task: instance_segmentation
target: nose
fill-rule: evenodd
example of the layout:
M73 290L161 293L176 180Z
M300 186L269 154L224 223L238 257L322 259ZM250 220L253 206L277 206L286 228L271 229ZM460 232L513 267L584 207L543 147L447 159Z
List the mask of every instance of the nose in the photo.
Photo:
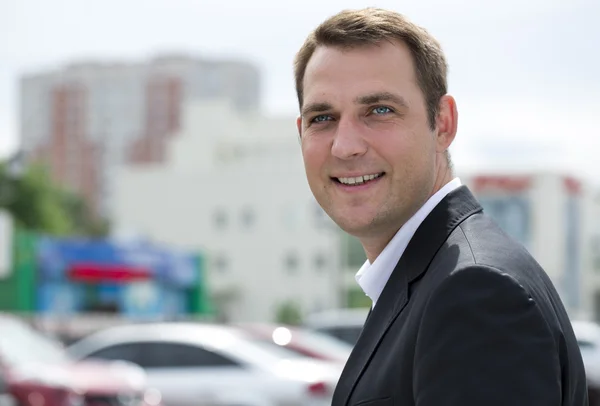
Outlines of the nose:
M331 150L332 155L340 159L349 159L363 155L368 151L368 145L360 131L359 124L349 119L341 119L338 124L335 136Z

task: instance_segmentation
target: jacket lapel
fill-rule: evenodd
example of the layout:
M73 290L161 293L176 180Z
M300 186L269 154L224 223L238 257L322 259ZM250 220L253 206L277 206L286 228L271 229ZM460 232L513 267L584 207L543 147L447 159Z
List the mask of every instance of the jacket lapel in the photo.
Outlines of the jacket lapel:
M347 362L334 394L332 405L346 405L360 378L369 363L381 341L392 324L407 304L409 300L408 294L410 283L424 273L437 252L442 246L452 231L469 216L482 210L472 194L465 186L461 186L446 196L434 209L423 222L417 230L396 266L379 299L366 321L361 334Z
M406 280L403 272L393 273L400 275L400 285L398 290L394 292L386 287L375 307L370 314L366 321L361 334L346 364L341 378L336 387L333 400L331 405L346 405L357 383L365 368L368 364L381 340L391 325L396 316L401 312L408 302L407 289L402 288L402 279Z

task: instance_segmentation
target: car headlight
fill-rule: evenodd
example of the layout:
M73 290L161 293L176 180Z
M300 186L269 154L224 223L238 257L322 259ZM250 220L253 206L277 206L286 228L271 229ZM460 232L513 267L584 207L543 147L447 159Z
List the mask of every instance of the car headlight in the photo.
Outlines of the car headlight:
M143 398L144 402L148 405L153 406L157 406L161 404L162 400L162 395L160 391L158 389L154 388L148 388L145 392Z

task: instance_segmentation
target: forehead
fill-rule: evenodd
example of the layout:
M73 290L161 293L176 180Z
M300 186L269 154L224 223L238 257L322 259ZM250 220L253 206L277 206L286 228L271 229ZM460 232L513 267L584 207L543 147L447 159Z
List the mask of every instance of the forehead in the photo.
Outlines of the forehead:
M416 81L415 72L412 56L407 46L400 42L384 42L378 45L371 45L345 49L337 47L321 46L316 49L307 66L303 82L304 102L314 101L325 98L336 99L355 98L364 94L384 91L398 93L407 98L415 91L419 91Z

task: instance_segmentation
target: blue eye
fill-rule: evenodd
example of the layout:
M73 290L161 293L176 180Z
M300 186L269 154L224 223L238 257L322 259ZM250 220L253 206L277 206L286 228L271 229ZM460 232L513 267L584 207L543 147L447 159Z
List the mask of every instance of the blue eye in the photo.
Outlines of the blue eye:
M384 106L380 106L373 109L372 112L378 115L381 115L392 112L392 110L388 107Z
M320 122L329 121L331 120L331 116L325 115L320 115L315 117L310 121L315 122Z

